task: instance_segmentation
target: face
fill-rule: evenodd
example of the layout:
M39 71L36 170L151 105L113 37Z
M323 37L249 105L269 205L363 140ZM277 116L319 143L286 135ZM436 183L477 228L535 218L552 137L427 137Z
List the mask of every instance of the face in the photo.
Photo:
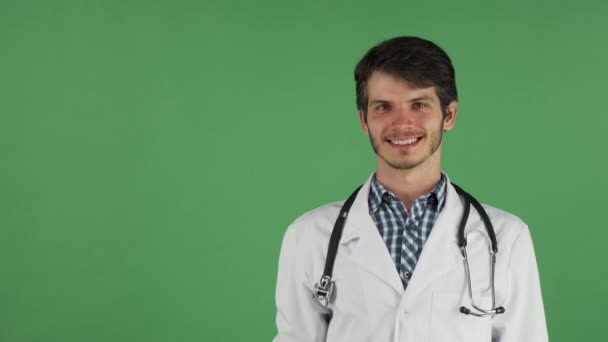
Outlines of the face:
M401 170L413 169L425 163L439 163L443 131L452 129L457 111L456 100L449 104L444 118L440 102L434 87L419 88L398 77L375 71L367 82L368 107L366 120L363 111L358 112L364 132L369 138L378 160L378 168L385 167Z

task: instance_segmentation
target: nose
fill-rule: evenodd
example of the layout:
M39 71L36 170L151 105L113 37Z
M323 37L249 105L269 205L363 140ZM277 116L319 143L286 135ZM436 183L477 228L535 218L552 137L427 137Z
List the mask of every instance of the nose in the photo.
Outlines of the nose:
M415 116L412 110L406 106L398 106L393 112L392 125L414 126L414 122Z

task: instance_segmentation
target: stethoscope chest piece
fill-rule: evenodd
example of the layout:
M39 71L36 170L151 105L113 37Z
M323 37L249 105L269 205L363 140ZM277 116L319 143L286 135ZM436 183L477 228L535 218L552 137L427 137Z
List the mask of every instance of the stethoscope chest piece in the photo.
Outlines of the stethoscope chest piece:
M465 279L468 292L469 300L473 310L461 305L459 311L464 314L480 317L496 314L501 314L505 312L504 306L495 307L495 286L494 282L495 274L496 255L498 251L496 237L492 224L485 210L479 202L472 196L456 185L452 183L457 192L464 201L464 211L458 227L458 245L461 251L465 272ZM471 205L475 208L482 220L491 242L490 257L491 255L491 268L490 281L492 300L491 309L484 309L478 306L474 301L472 292L471 277L468 259L466 249L467 241L464 234L466 224L469 216ZM318 283L314 285L314 290L312 295L319 303L322 307L328 307L334 296L335 291L335 287L334 283L331 279L333 271L333 267L338 248L339 241L351 206L358 192L362 186L359 186L349 197L343 205L334 225L330 238L323 276Z
M463 264L465 272L465 280L470 304L475 311L463 306L460 307L459 311L464 314L479 317L483 317L495 314L501 314L505 312L504 306L495 307L495 275L496 255L498 251L496 236L490 219L482 205L472 196L453 183L453 185L464 201L464 209L463 216L459 224L458 237L458 244L460 248L463 259ZM471 204L475 208L482 220L491 242L491 247L489 251L491 262L490 283L492 304L490 309L483 309L474 302L473 295L471 275L467 252L467 240L464 234L466 224L470 211Z
M315 284L315 288L313 294L313 298L316 298L319 303L324 307L328 307L329 303L333 300L334 287L334 283L329 276L325 276L321 278L319 283Z

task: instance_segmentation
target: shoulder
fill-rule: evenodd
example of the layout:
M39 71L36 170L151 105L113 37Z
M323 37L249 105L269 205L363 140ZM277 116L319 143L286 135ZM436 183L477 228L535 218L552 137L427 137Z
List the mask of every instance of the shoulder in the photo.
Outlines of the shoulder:
M345 201L341 201L331 202L305 212L296 218L289 226L286 233L292 234L300 238L307 236L311 237L314 235L330 235L334 223L337 218L341 208Z
M306 212L295 219L287 228L284 234L281 250L281 258L292 260L293 264L304 276L306 280L311 280L322 273L329 241L335 220L337 219L338 215L344 201L339 201L326 204Z
M494 229L497 239L503 250L510 250L515 243L522 235L529 236L529 228L526 222L516 215L507 211L486 204L482 204L490 219Z
M518 227L519 229L523 229L528 226L521 218L514 214L499 208L494 207L484 203L482 205L486 211L488 215L492 220L494 222L501 226L507 225L513 227Z

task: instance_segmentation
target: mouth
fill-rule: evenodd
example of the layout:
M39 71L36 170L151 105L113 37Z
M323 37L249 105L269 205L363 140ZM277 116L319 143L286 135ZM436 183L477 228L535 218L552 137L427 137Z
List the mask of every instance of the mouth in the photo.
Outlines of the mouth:
M417 137L402 138L396 139L387 139L387 140L391 145L391 146L402 149L408 149L417 146L418 142L423 139L422 135Z

